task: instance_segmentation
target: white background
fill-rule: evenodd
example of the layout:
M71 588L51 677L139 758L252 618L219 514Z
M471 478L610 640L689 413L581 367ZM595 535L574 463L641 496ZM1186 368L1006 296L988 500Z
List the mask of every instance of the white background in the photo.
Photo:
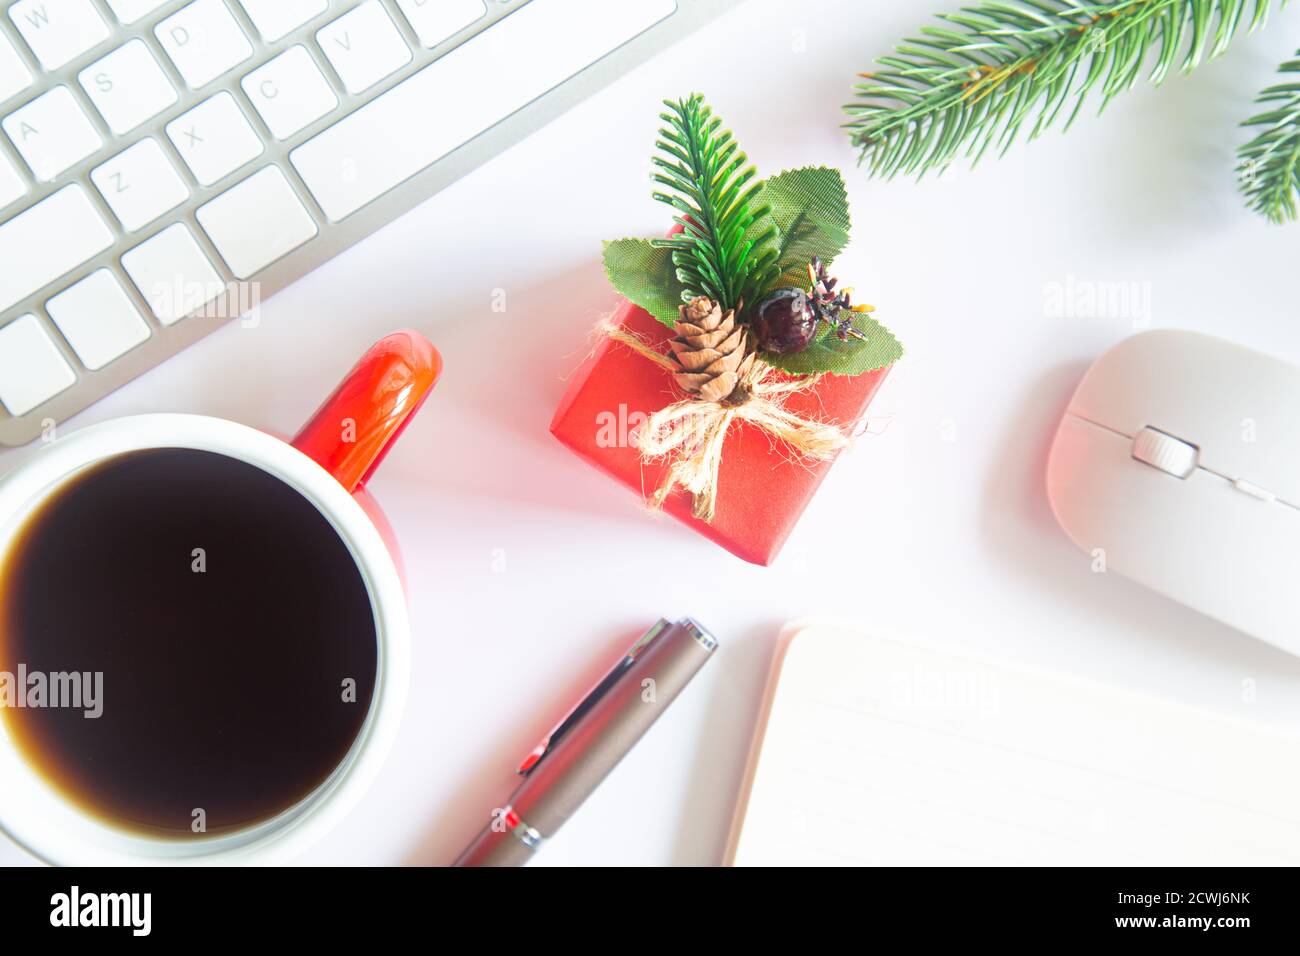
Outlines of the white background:
M1235 192L1233 152L1245 135L1236 126L1300 38L1300 11L1290 8L1219 61L1114 102L1101 122L1085 113L1074 129L924 183L869 181L837 126L855 73L951 1L750 0L264 305L259 328L229 326L76 418L69 429L128 413L201 412L291 434L371 341L398 326L422 329L446 356L445 378L371 486L398 531L408 567L415 636L411 701L398 745L372 793L306 863L448 863L508 794L515 763L630 640L659 615L695 615L722 641L716 659L537 860L544 864L713 864L720 859L776 634L785 621L818 612L873 631L1082 676L1300 730L1300 662L1109 574L1096 574L1056 527L1045 500L1042 472L1053 429L1080 374L1105 349L1147 324L1203 330L1300 362L1295 269L1300 227L1275 228L1244 210ZM647 516L631 494L564 450L546 427L597 318L615 304L599 263L600 239L661 234L668 212L649 198L648 169L661 98L703 90L765 173L812 163L844 167L853 204L855 241L835 269L910 348L873 406L870 434L842 457L773 568L750 567L670 520ZM1067 283L1135 282L1150 294L1150 314L1052 315L1052 292ZM506 314L491 312L494 289L506 290ZM1 846L0 863L27 860L17 848ZM0 453L2 471L32 452Z

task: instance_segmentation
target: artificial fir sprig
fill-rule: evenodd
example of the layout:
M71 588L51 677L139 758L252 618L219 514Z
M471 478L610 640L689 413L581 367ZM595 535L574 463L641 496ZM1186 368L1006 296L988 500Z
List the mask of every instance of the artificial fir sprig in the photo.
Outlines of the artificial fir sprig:
M1240 149L1238 171L1243 191L1251 208L1278 224L1297 220L1297 206L1300 199L1300 82L1289 82L1268 87L1260 95L1256 102L1270 105L1270 109L1246 121L1244 127L1264 127L1255 138ZM1300 50L1296 58L1283 64L1278 71L1284 74L1300 74Z
M660 115L667 126L660 131L653 179L672 192L654 192L654 198L673 207L683 232L654 244L672 250L672 260L683 288L683 302L703 295L726 309L740 310L745 302L751 305L779 278L777 230L770 220L771 207L757 202L763 186L753 165L699 94L677 101L664 101L670 112Z
M855 101L844 108L852 119L846 124L864 162L874 175L918 174L945 166L962 153L976 160L992 145L1005 152L1031 117L1030 139L1058 120L1068 103L1074 103L1065 122L1067 129L1093 91L1099 93L1102 108L1114 96L1133 87L1152 63L1148 79L1158 85L1176 68L1189 72L1205 58L1221 55L1244 25L1253 30L1266 22L1272 0L1019 0L1015 3L982 0L959 13L940 15L942 25L922 28L920 37L906 41L878 62L884 70L862 74Z

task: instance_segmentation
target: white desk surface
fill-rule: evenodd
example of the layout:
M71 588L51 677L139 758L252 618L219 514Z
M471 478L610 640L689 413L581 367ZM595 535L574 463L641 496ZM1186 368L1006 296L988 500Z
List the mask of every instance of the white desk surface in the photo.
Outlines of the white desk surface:
M784 621L818 612L890 634L1065 671L1294 729L1300 728L1300 662L1110 574L1096 574L1053 523L1042 486L1045 456L1057 420L1082 371L1103 350L1147 324L1204 330L1300 362L1295 266L1300 227L1274 228L1244 210L1235 192L1233 155L1255 95L1294 48L1300 10L1285 9L1265 33L1240 40L1225 58L1114 102L1103 121L1084 115L1074 129L926 183L868 181L837 126L855 73L952 1L751 0L622 79L528 140L263 305L259 327L229 326L78 416L67 429L137 412L182 411L220 416L290 434L372 340L400 326L422 329L444 352L445 378L371 485L399 534L409 572L414 630L412 694L400 739L376 786L351 817L303 860L308 863L448 863L509 793L514 764L634 635L660 615L694 614L720 636L718 657L543 853L539 864L713 864L720 859L776 635ZM836 269L904 340L910 351L872 407L872 433L841 458L774 568L751 567L666 518L648 517L628 492L572 455L547 433L548 421L599 315L615 303L600 266L600 239L662 233L667 211L649 198L648 165L662 97L703 90L763 171L820 163L845 168L853 206L855 241ZM1052 297L1068 283L1135 282L1150 295L1145 314L1060 315ZM682 567L705 572L708 594L685 584ZM31 448L0 453L0 471L30 455ZM508 296L504 315L490 309L495 289ZM6 843L0 864L28 860Z

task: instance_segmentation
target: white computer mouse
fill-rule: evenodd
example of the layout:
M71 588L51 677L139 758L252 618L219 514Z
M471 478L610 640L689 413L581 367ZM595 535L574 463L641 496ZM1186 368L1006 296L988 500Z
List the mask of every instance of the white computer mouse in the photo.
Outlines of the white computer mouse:
M1300 367L1217 338L1187 331L1157 330L1136 335L1111 349L1089 369L1073 396L1053 442L1047 469L1048 496L1058 521L1073 541L1092 556L1094 569L1121 573L1175 600L1292 653L1300 654Z

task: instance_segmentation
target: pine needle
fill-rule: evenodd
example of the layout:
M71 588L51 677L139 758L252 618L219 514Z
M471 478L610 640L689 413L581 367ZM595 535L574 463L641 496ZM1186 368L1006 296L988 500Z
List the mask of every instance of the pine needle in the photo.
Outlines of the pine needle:
M654 198L673 207L681 234L655 242L656 246L670 248L685 302L701 294L721 304L724 310L757 304L760 295L779 278L777 237L768 206L754 206L763 186L747 157L699 94L677 101L664 101L670 112L660 115L666 126L660 130L653 180L672 192L654 192Z
M855 87L857 99L844 108L851 118L846 126L872 176L918 175L944 168L962 154L977 162L991 147L1004 153L1027 127L1030 140L1062 118L1067 129L1093 93L1102 109L1113 97L1135 86L1143 76L1158 85L1174 70L1189 72L1205 59L1220 56L1241 31L1264 25L1273 3L1269 0L983 0L959 12L939 16L940 24L922 28L920 37L904 41Z
M1298 199L1300 195L1300 82L1290 82L1269 87L1262 92L1256 102L1271 108L1241 124L1246 127L1264 127L1257 136L1239 150L1238 177L1249 206L1278 225L1298 219ZM1278 70L1284 74L1300 74L1300 51L1296 51L1296 58L1283 64Z

